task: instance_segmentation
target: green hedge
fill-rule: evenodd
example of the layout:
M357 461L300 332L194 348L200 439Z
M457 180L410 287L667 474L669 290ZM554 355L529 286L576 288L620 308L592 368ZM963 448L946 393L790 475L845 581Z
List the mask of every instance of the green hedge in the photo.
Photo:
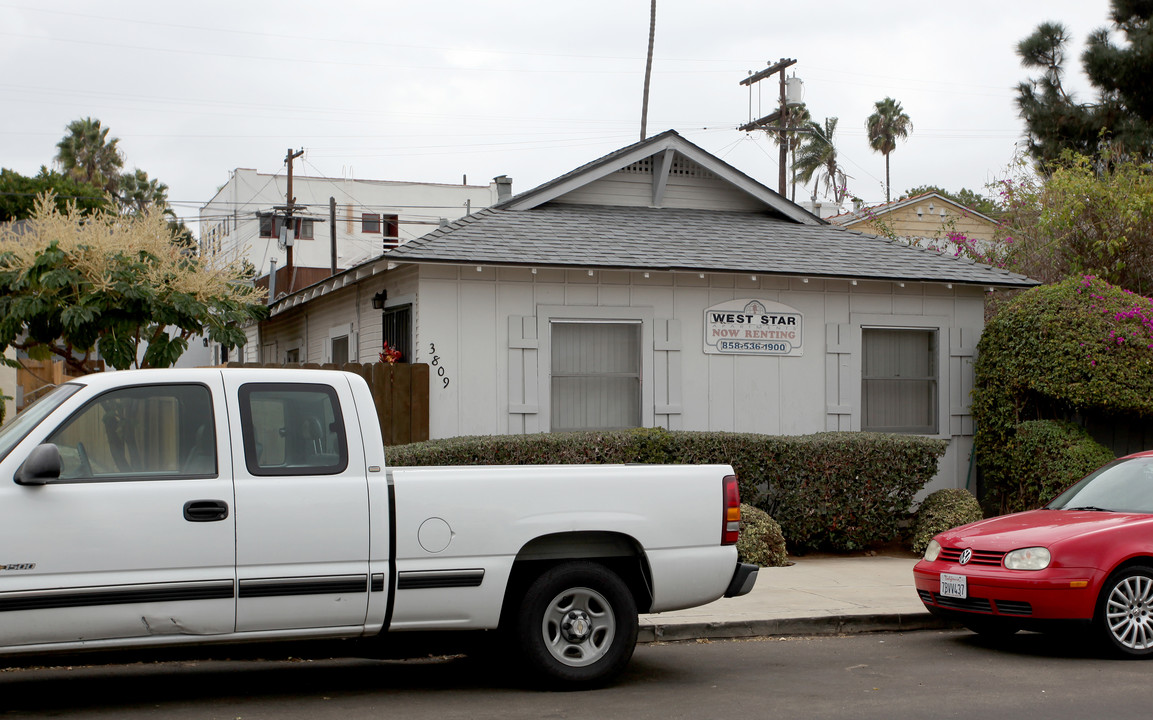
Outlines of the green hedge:
M935 491L927 496L921 504L914 517L911 547L915 553L923 553L929 542L935 535L946 530L983 519L982 509L975 496L965 489L949 488Z
M998 461L1005 470L1003 474L986 479L985 496L987 500L997 499L997 506L989 508L991 512L1001 514L1036 508L1048 503L1065 489L1099 467L1113 460L1115 455L1107 448L1095 441L1085 430L1070 422L1047 420L1035 420L1017 424L1014 434L999 454Z
M620 431L465 437L388 448L388 459L391 466L569 464L606 463L731 464L737 473L743 500L768 512L779 523L790 546L796 552L821 549L854 550L895 539L908 514L914 496L937 472L937 461L947 448L947 441L916 436L869 433L827 433L805 436L774 436L738 433L665 431L657 428Z

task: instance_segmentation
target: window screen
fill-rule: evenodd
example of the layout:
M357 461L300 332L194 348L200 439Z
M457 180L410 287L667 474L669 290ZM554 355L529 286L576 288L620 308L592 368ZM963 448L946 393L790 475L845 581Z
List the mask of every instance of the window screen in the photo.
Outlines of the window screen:
M938 430L938 389L937 334L936 330L875 328L862 328L862 431L935 434Z
M641 384L640 366L641 323L637 321L603 322L555 321L551 322L551 430L556 431L637 427L641 424Z

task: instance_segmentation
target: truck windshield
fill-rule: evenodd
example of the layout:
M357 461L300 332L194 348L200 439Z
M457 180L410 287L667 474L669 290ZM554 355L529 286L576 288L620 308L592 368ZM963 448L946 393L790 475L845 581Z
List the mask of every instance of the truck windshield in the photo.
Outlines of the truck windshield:
M59 386L27 407L0 428L0 461L4 460L14 447L19 443L48 415L82 387L80 384L68 383Z

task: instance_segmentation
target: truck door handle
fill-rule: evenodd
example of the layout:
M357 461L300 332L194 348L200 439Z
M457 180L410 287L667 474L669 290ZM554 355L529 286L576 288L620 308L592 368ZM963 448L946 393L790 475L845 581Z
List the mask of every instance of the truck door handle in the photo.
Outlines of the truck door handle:
M210 522L223 520L227 518L229 512L227 503L219 500L192 500L183 505L183 515L186 520L192 522Z

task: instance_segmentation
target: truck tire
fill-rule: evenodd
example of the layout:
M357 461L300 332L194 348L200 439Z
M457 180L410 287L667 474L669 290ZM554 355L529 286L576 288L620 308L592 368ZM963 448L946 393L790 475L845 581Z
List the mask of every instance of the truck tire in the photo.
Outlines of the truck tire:
M515 636L524 663L535 678L556 689L575 690L603 685L616 677L628 663L633 653L637 639L638 619L634 598L624 582L614 573L600 564L584 561L574 561L555 566L542 574L530 585L523 598L515 625Z

